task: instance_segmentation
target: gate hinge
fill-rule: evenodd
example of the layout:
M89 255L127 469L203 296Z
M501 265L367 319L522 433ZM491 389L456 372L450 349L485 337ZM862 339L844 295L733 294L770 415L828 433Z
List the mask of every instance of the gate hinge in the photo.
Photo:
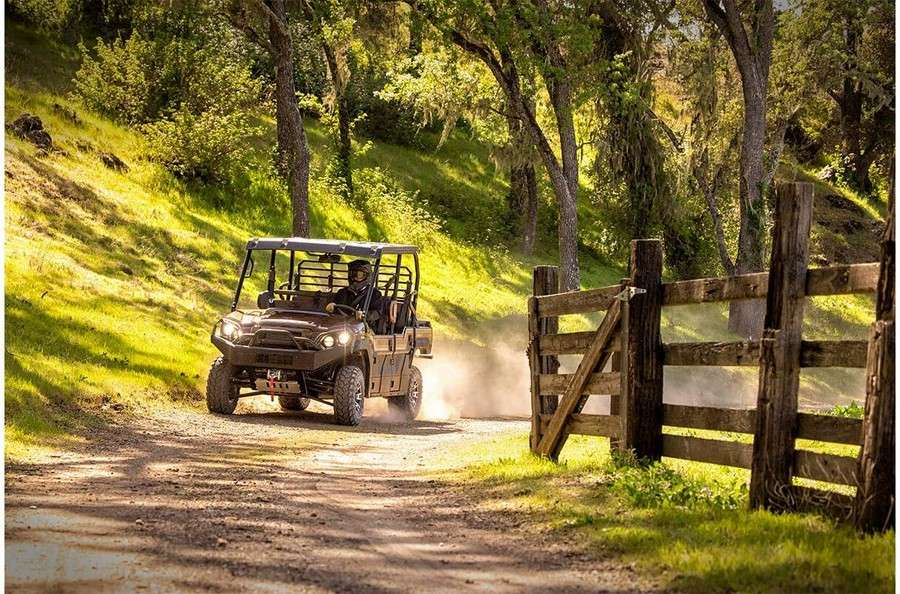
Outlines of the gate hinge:
M615 296L614 299L621 301L628 301L636 295L646 293L645 289L629 286L628 286Z

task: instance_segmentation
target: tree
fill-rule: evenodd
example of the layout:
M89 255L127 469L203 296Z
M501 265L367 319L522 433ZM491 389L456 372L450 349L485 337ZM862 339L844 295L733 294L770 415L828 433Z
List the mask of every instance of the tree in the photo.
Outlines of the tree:
M894 137L895 85L895 60L894 3L883 0L865 0L850 2L831 0L809 0L804 4L802 14L797 15L796 34L810 56L809 63L817 81L838 108L838 122L841 134L842 167L846 168L846 181L858 190L867 193L873 190L870 173L873 163L890 151Z
M582 3L551 3L547 0L528 0L506 3L456 2L428 1L417 4L412 0L407 0L412 7L422 11L426 18L453 43L485 64L497 82L514 114L534 144L550 180L557 203L561 291L571 291L580 288L580 272L578 252L578 221L576 204L579 184L578 144L576 134L574 113L578 103L575 86L580 67L589 63L591 27L595 22ZM542 122L536 109L535 92L523 85L521 72L529 73L526 79L540 80L546 92L555 125L549 129Z
M439 47L426 49L420 46L418 53L401 62L388 73L389 82L378 95L384 99L397 101L412 108L424 126L437 122L443 126L438 148L446 141L460 117L466 119L475 137L490 148L492 159L499 168L509 172L510 189L506 197L507 214L510 236L520 239L519 247L525 255L532 255L535 243L537 222L537 185L534 163L537 159L530 138L524 133L521 123L506 101L500 109L496 104L496 85L491 75L481 62L454 48Z
M310 152L301 114L298 108L296 90L293 74L293 51L285 0L228 0L225 9L225 14L231 24L243 33L251 41L265 49L274 62L275 78L276 122L280 169L287 174L292 206L292 235L300 237L308 237L310 232L308 184L309 180ZM267 27L267 34L260 33L264 22Z
M739 161L740 165L739 194L740 222L735 272L741 274L762 271L765 265L766 171L764 165L768 87L775 23L772 0L755 0L744 15L735 0L702 0L708 18L722 34L732 52L740 75L744 107ZM760 335L764 312L764 302L757 301L731 302L729 330L752 338ZM743 21L745 17L749 22L749 32Z
M349 198L353 193L352 169L350 164L351 152L351 112L347 92L351 71L345 55L347 40L352 34L354 19L344 14L341 6L331 2L316 2L309 0L300 0L299 4L306 20L317 36L323 52L332 89L331 98L332 111L336 113L338 131L336 147L337 175L343 180Z

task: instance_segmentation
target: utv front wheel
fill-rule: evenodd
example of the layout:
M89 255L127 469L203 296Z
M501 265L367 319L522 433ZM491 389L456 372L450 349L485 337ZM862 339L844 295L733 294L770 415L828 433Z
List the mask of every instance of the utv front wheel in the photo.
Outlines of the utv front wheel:
M350 426L355 426L359 424L363 415L365 391L365 379L363 371L355 365L346 365L339 370L335 379L334 398L334 415L338 424Z
M285 410L300 411L306 410L309 406L311 402L309 398L302 398L286 396L278 396L278 401L281 408Z
M422 399L422 378L420 370L413 366L411 369L408 389L405 395L388 399L389 410L394 411L399 413L405 421L410 421L415 419L419 415Z
M213 413L229 415L233 413L236 407L240 388L232 381L236 368L221 355L212 364L207 382L206 399L208 410Z

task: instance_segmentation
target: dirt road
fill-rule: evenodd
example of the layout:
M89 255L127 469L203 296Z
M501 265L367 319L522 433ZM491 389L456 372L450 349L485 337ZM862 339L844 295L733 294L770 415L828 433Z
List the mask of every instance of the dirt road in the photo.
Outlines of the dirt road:
M95 435L75 452L59 455L46 463L6 466L5 583L7 592L444 592L467 591L514 592L580 592L645 590L633 573L584 550L570 537L542 533L520 516L481 509L465 487L435 477L437 458L445 450L511 430L526 435L528 423L521 420L463 420L396 424L378 416L368 416L359 428L338 427L324 408L299 413L247 411L227 418L186 411L120 422Z

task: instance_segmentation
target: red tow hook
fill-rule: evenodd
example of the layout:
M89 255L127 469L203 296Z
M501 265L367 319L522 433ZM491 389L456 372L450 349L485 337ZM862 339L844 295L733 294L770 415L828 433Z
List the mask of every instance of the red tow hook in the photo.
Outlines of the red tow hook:
M274 402L275 395L274 390L274 377L269 376L268 381L269 379L270 395L270 402Z

